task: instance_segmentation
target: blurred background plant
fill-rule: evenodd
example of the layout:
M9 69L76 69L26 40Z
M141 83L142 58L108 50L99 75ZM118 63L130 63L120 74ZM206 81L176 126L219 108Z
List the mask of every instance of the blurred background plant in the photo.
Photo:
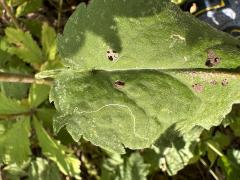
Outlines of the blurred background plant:
M165 179L238 179L240 175L240 116L239 105L234 105L232 112L227 116L221 126L215 127L208 131L204 131L194 148L189 144L185 155L191 157L190 161L184 162L173 158L171 169L183 169L178 172L167 173L168 167L162 167L165 157L159 158L158 150L150 149L137 151L127 150L127 154L121 155L109 153L83 140L78 143L74 142L68 133L64 129L57 135L53 134L52 125L52 118L55 113L55 107L48 101L51 79L43 81L35 80L33 75L44 70L57 69L62 67L61 60L57 52L56 41L57 33L61 33L66 22L79 3L88 3L77 0L0 0L0 81L0 179L95 179ZM182 5L185 1L172 1Z

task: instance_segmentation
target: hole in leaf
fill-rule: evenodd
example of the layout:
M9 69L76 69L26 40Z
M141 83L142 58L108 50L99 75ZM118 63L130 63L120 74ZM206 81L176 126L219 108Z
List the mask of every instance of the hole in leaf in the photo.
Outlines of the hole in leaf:
M211 85L216 85L217 83L217 81L215 80L213 80L211 81L210 82Z
M119 57L117 52L115 50L109 49L111 50L107 50L107 54L106 55L108 59L108 60L112 61L116 61L118 58Z
M228 84L228 80L227 79L223 79L221 84L223 85L221 86L227 86Z
M120 80L116 80L114 83L114 86L117 88L123 88L125 86L125 82Z
M207 60L205 64L206 66L211 67L215 66L220 63L220 59L215 53L213 50L208 50L207 55Z
M202 92L204 87L203 86L203 85L197 83L193 85L192 84L192 88L193 88L195 92L199 93Z

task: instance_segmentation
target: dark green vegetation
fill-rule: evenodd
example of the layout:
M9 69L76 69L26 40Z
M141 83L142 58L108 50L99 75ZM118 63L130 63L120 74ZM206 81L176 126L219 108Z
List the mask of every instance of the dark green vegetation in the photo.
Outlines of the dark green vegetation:
M214 29L181 11L178 7L163 0L146 1L142 0L92 0L86 8L86 2L77 7L80 1L74 0L0 0L1 4L0 69L1 90L0 99L0 179L104 179L138 180L143 179L237 179L240 175L240 115L239 111L240 93L240 79L239 68L240 60L239 41L226 34ZM50 103L48 99L50 93Z

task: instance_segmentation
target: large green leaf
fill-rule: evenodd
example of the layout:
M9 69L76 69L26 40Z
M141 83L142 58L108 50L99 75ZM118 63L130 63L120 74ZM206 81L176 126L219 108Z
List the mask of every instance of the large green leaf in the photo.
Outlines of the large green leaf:
M142 0L104 0L92 0L87 7L83 4L78 7L65 26L64 33L58 37L58 48L63 60L64 65L69 68L59 73L53 86L50 97L59 112L54 121L54 128L57 133L64 125L77 142L82 136L94 144L111 151L125 153L124 147L138 149L151 146L168 129L174 126L173 131L179 130L184 134L196 126L200 126L206 129L219 124L230 110L233 103L240 102L240 89L239 73L233 69L239 66L240 52L236 45L240 42L224 33L220 32L197 20L166 1L154 0L150 1ZM207 56L214 53L221 58L220 63L211 68L206 65ZM206 53L210 48L213 53Z
M112 0L98 1L94 0L86 7L84 4L80 5L68 21L65 27L63 35L58 37L58 48L63 59L65 65L77 70L84 69L122 70L125 69L165 69L182 68L186 69L191 68L206 68L205 64L207 55L206 50L211 48L215 50L217 55L221 57L222 61L216 68L234 68L239 66L238 60L240 52L236 47L229 46L230 43L234 45L238 42L229 36L212 28L189 15L183 12L178 8L173 5L166 2L166 0L153 0L149 1L143 0ZM117 61L110 61L107 57L107 51L110 49L115 50L119 57Z

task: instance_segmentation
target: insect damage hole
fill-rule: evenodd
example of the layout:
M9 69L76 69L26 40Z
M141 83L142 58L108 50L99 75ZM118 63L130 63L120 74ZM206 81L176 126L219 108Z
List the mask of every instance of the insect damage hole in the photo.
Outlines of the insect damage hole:
M215 80L211 80L210 83L212 85L217 85L217 81Z
M107 51L106 55L108 59L108 60L113 61L114 61L118 60L119 56L117 52L114 50L110 49L108 50Z
M224 86L227 86L228 84L228 80L227 79L223 79L221 83L223 87Z
M219 59L221 58L217 56L213 50L208 50L207 53L207 59L205 65L209 67L211 67L215 66L219 64L221 59Z
M196 83L197 84L193 84L192 87L193 88L195 92L199 93L203 91L204 88L203 85Z
M114 83L114 87L119 88L117 89L122 88L125 86L125 82L120 80L116 80Z

